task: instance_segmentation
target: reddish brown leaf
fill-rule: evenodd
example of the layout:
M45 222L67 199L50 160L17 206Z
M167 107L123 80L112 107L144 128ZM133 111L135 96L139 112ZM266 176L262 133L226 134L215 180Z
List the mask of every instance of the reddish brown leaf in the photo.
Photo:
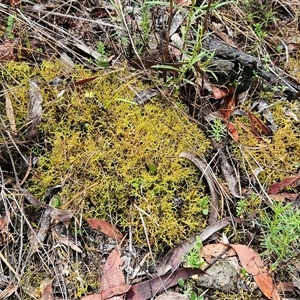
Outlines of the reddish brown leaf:
M180 277L184 280L196 274L202 274L205 272L199 269L185 268L180 268L173 272L174 273L170 272L162 276L159 276L146 281L141 282L132 286L126 296L126 300L144 300L148 299L152 297L161 291L169 288L177 284Z
M121 260L119 252L116 248L110 254L108 257L103 269L103 276L101 281L101 285L102 291L103 291L107 289L117 287L121 285L125 284L125 279L123 274L119 267L121 263Z
M250 121L252 131L259 135L262 133L266 135L266 136L270 136L272 135L272 131L257 118L254 114L249 111L247 111Z
M0 44L0 62L13 61L17 58L16 57L14 54L14 51L13 51L15 47L14 43L13 43L9 40L5 40L4 43Z
M0 231L2 235L7 234L8 234L9 230L8 229L9 218L10 220L9 216L10 215L6 216L3 219L1 216L0 221Z
M229 87L228 89L228 93L227 98L226 96L223 102L225 103L221 106L223 107L219 109L219 111L222 115L224 119L228 119L230 116L235 107L236 98L235 97L235 90L233 87Z
M269 194L269 197L275 201L280 202L286 201L286 199L293 201L298 197L298 194L294 193L279 193L277 194Z
M254 131L242 122L238 120L235 121L246 131L249 132L249 131L255 136L258 141L263 141L263 140L260 136L260 135L255 132L257 131Z
M233 139L234 141L238 142L239 138L239 135L236 128L235 128L234 124L233 124L230 122L226 122L226 123L228 130L228 131L230 135Z
M228 89L225 87L221 87L219 88L212 84L211 85L212 90L211 94L211 98L219 100L228 95Z
M280 182L274 184L269 187L268 194L276 194L280 192L282 190L288 186L297 186L300 180L300 172L299 174L286 178Z
M92 81L99 77L98 75L96 76L94 76L92 77L79 80L76 82L75 81L75 86L82 85Z
M86 296L81 298L81 300L97 300L118 299L114 296L122 295L128 292L131 287L132 286L125 283L125 278L120 268L121 260L119 252L116 248L109 255L103 268L103 274L100 285L102 290L101 293ZM119 298L122 299L123 296Z
M243 268L245 268L248 273L252 275L258 286L264 295L269 299L281 299L275 297L279 297L274 285L272 278L268 272L267 268L264 265L262 260L258 254L251 248L245 245L235 244L237 245L230 245L237 253L240 261Z
M201 255L206 261L206 262L210 263L211 258L214 258L220 255L223 251L227 250L228 247L229 246L221 243L215 244L217 243L213 244L208 244L202 247L200 251ZM231 248L229 248L229 250L222 255L222 258L227 257L236 256L236 252Z
M53 278L43 289L42 294L42 298L41 296L40 300L54 300L55 298L53 294L52 284L53 280Z
M91 228L96 230L118 241L121 241L124 237L118 230L118 229L109 223L105 221L98 219L86 219L86 220Z

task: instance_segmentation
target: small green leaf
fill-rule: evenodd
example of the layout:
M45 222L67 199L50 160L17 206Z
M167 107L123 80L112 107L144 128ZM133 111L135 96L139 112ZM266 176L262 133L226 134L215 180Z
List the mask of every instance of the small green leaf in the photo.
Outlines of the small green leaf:
M59 208L61 207L61 203L60 198L59 196L56 196L52 198L51 202L51 206L55 208Z
M155 175L157 170L156 166L152 163L150 161L147 157L145 160L146 166L147 166L149 170L152 175Z
M137 188L139 187L139 184L137 182L133 182L132 185L132 187Z
M179 278L178 281L178 283L179 287L183 288L184 284L184 282L183 278Z
M209 210L210 209L206 208L202 210L203 215L208 215L209 211Z

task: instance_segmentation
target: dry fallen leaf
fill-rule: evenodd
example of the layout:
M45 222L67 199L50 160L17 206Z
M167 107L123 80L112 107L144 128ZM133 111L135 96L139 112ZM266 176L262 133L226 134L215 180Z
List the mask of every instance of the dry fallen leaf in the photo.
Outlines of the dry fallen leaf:
M156 271L158 275L162 275L171 270L175 270L182 262L184 255L188 253L192 249L196 242L196 236L192 236L189 240L182 243L177 246L170 251L166 256L158 267ZM225 218L213 224L208 226L204 229L200 235L197 235L203 242L216 232L231 223L228 219Z
M231 246L237 253L240 261L243 268L245 268L248 273L252 275L255 281L262 292L268 299L280 299L280 298L277 292L274 284L272 278L268 272L267 268L265 267L261 258L258 253L251 248L245 245L233 244L229 246Z
M37 127L41 120L42 112L42 102L43 98L39 87L34 81L30 81L29 96L29 102L28 115L29 127L27 131L27 137L31 139L32 139L36 138L37 134Z
M89 219L87 218L86 220L90 227L118 241L121 241L124 237L119 231L118 229L109 223L105 221L98 219Z
M1 44L0 45L0 62L13 61L17 58L16 57L14 54L15 44L10 41L11 40L6 40Z
M285 199L291 200L289 201L294 201L298 196L298 194L294 193L279 193L277 194L268 194L271 199L277 202L282 202L287 200Z
M211 84L212 91L211 96L211 98L216 99L218 100L223 98L223 97L227 96L229 91L228 90L226 87L219 87L221 88L214 86L216 85Z
M10 128L13 133L17 133L16 122L15 123L14 111L12 103L8 92L6 88L3 85L4 97L5 95L6 111L6 115L8 119L10 126Z
M10 219L9 214L7 215L3 218L1 216L0 221L0 231L2 235L7 234L8 234L9 230L8 229L8 224Z
M228 245L227 245L220 243L215 243L213 244L208 244L202 247L200 251L201 256L206 260L206 262L210 263L212 257L213 258L218 257L223 251L225 252L222 256L222 258L227 257L236 256L236 252L231 248L227 251Z
M267 136L271 136L272 135L272 131L257 117L252 113L249 111L247 111L250 122L251 127L251 131L254 133L255 133L260 136L261 134L262 133Z
M87 296L81 298L81 300L94 300L123 299L122 295L128 292L131 287L131 285L126 284L124 275L120 269L121 260L119 252L116 248L110 254L107 259L104 266L102 271L103 273L100 286L102 291L100 293ZM115 297L119 295L121 297Z
M54 300L55 298L53 294L52 284L53 280L53 279L45 285L42 289L42 298L41 296L40 300Z
M296 175L286 178L280 182L274 184L269 187L268 194L277 194L283 189L288 186L297 186L300 180L300 173Z
M127 294L126 297L127 300L146 300L154 296L161 291L166 290L171 287L178 284L178 279L182 278L184 280L196 274L204 274L205 272L199 269L195 268L180 268L172 272L168 273L162 276L158 276L149 280L140 282L140 283L133 285Z

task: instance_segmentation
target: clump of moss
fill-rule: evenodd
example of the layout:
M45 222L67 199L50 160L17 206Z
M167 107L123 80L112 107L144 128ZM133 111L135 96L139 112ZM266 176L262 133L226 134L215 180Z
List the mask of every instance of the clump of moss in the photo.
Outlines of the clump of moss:
M248 174L258 173L258 177L263 184L267 186L281 180L298 172L300 164L300 145L299 141L300 137L300 131L298 122L292 117L287 116L285 112L287 108L294 113L300 120L300 115L295 103L283 102L274 102L274 104L269 108L274 118L275 123L278 127L270 138L262 135L261 141L249 130L247 131L236 123L240 138L238 144L233 144L233 149L236 155L240 159L242 167L244 166ZM243 123L248 124L250 129L249 118L241 117L240 119Z
M97 75L97 79L84 85L67 89L61 97L56 98L60 91L57 87L52 87L44 83L63 74L63 67L57 62L44 62L40 68L28 69L27 65L16 66L12 64L6 66L7 72L16 77L20 84L12 89L15 95L12 99L18 107L16 111L20 125L25 123L28 99L29 77L36 77L41 82L40 86L44 99L44 110L40 130L40 145L32 149L37 153L44 153L39 158L39 164L30 182L30 190L40 199L48 187L63 183L63 189L60 196L64 208L72 208L82 213L84 217L104 219L118 226L124 234L131 227L135 242L141 245L146 245L142 218L151 243L156 249L172 245L181 239L205 227L206 221L203 213L203 200L208 206L204 186L198 183L199 171L188 162L177 157L183 151L190 151L202 156L210 145L200 130L184 113L184 108L179 103L175 106L160 99L153 100L140 107L133 103L134 94L132 89L146 89L138 80L124 69L117 69L106 73L102 71L95 74L78 66L72 75L72 82Z

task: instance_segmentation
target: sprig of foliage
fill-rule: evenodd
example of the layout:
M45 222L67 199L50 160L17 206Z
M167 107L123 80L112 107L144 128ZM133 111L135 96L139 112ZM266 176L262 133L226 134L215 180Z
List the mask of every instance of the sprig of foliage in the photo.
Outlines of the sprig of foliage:
M226 136L226 125L221 121L223 120L219 118L215 118L213 122L211 122L209 132L211 137L217 142L221 142Z
M187 267L195 268L199 268L204 264L204 260L200 255L200 250L203 246L202 244L202 240L198 237L197 236L196 242L194 246L190 251L184 258L184 261Z
M97 45L97 52L99 55L99 57L97 59L97 64L101 67L108 67L109 63L108 61L108 57L106 51L104 43L101 41L99 41Z
M260 223L261 223L264 229L264 233L261 244L265 249L263 254L271 256L272 259L275 260L271 267L274 271L279 265L279 264L287 261L299 255L299 251L300 221L300 209L294 209L290 204L286 205L279 203L275 203L273 207L273 214L267 213L264 217L260 219Z
M6 28L6 37L10 39L13 39L14 38L13 29L14 25L15 17L14 15L9 15L8 18Z

